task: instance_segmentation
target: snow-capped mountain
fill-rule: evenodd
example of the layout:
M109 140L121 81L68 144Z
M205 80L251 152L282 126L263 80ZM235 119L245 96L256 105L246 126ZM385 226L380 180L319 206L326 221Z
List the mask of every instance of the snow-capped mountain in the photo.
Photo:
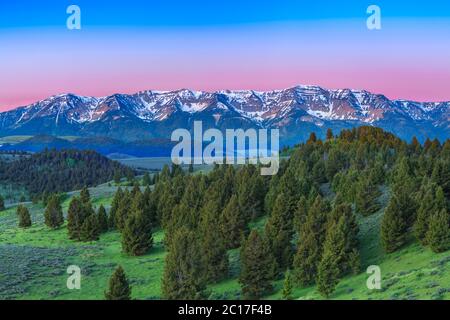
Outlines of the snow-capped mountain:
M41 101L0 114L0 136L45 134L52 135L103 136L128 141L156 138L168 139L175 128L190 128L194 120L202 120L205 127L216 127L220 129L260 127L279 128L284 143L291 143L301 141L313 130L321 136L329 127L336 130L361 125L371 125L381 127L408 140L414 135L423 140L427 137L432 138L446 139L450 137L450 102L434 103L423 103L401 100L390 100L383 95L359 90L329 90L316 86L296 86L289 89L263 92L249 90L208 92L187 90L167 91L144 91L129 95L119 94L99 98L78 96L73 94L56 95Z

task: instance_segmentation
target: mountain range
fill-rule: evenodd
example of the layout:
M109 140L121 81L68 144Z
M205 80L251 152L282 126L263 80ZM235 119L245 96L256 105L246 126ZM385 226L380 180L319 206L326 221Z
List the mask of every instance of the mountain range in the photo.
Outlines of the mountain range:
M88 139L108 138L126 143L140 141L158 141L170 139L171 132L178 128L191 129L194 120L203 120L203 128L214 127L223 130L229 128L280 128L281 145L289 145L305 140L312 130L322 137L330 127L335 133L342 129L365 125L377 126L393 133L404 139L409 140L414 136L423 141L427 138L444 140L450 137L450 102L432 102L426 103L403 100L391 100L381 94L374 94L367 91L350 89L330 90L315 86L297 86L288 89L262 92L250 90L205 92L185 89L173 91L144 91L133 94L116 94L105 97L88 97L71 94L56 95L29 105L0 113L0 136L19 135L39 135L56 136L71 135Z

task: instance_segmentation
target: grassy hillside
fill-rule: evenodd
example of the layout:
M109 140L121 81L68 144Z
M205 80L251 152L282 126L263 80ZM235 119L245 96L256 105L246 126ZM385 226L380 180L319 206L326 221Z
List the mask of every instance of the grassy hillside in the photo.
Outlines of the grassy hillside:
M140 299L158 299L160 295L160 282L163 271L165 252L162 242L163 232L158 230L154 235L154 248L146 255L139 257L129 257L121 254L120 233L110 232L102 235L99 241L88 243L74 242L68 239L66 227L51 232L43 223L43 206L28 204L34 225L30 229L24 230L17 228L17 221L14 206L0 213L0 299L102 299L109 277L117 264L121 264L130 278L133 289L133 297ZM411 240L410 244L398 252L388 255L384 254L379 244L379 232L380 220L383 214L382 210L376 214L366 218L359 218L362 261L364 269L371 264L379 265L382 273L382 290L368 290L366 286L367 274L363 272L355 276L349 276L341 281L330 299L450 299L450 252L435 254ZM218 284L208 287L210 298L234 299L240 297L240 286L237 279L239 271L239 249L229 251L231 278ZM89 189L95 206L102 204L109 206L115 188L106 184ZM82 268L81 290L69 290L66 286L67 275L66 270L72 263ZM308 288L295 288L293 295L295 299L322 299L313 286ZM283 280L279 280L274 283L276 290L268 299L280 299ZM252 228L263 228L266 216L252 224ZM63 208L66 213L70 199L75 193L69 193L69 198L64 201Z

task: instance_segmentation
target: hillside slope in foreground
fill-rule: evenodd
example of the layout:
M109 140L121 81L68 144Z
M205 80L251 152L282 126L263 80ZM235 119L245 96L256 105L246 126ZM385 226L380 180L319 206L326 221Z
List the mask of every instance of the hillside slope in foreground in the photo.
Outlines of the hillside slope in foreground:
M116 231L103 234L98 242L79 243L68 240L66 227L50 231L44 224L44 209L41 204L25 204L30 210L33 224L31 228L24 230L17 227L16 207L11 207L0 213L0 299L103 299L108 280L114 269L119 264L123 266L131 282L133 299L160 299L160 284L163 272L165 252L162 241L164 236L162 230L154 233L154 248L146 255L139 257L128 257L121 253L120 234ZM397 252L388 255L384 254L379 244L379 230L383 210L369 217L359 219L362 260L363 269L360 274L347 277L340 282L330 299L450 299L450 251L439 254L435 254L412 240L407 246ZM239 250L229 251L231 279L209 287L210 299L233 299L240 298L240 287L237 277L239 266ZM116 187L105 185L90 189L93 205L98 206L103 203L108 210ZM369 276L365 271L368 265L378 265L381 269L382 282L380 290L369 290L365 284ZM69 290L66 285L68 275L66 271L68 266L74 264L82 269L81 290ZM293 295L294 299L322 299L315 287L294 288ZM275 291L267 299L281 299L283 280L279 280L274 283ZM253 224L251 228L264 228L265 217ZM63 209L66 214L70 198L77 192L73 192L63 204Z

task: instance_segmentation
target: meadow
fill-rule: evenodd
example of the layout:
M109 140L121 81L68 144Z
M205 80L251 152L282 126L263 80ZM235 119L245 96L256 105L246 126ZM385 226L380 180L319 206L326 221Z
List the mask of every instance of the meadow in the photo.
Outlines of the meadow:
M129 257L121 253L120 233L114 231L102 234L99 241L82 243L68 240L66 225L56 230L50 230L44 225L43 218L44 207L40 204L26 203L32 217L33 227L24 230L17 227L16 204L0 213L0 299L103 299L108 280L115 267L119 264L123 266L133 287L132 296L137 299L159 299L161 293L160 284L163 272L165 252L163 241L164 235L162 230L154 230L154 246L146 255L138 257ZM383 214L383 209L371 216L359 219L362 262L363 266L360 274L344 278L329 299L450 299L450 252L436 254L421 246L412 239L409 244L399 251L388 255L384 253L380 245L379 236L380 221ZM237 276L239 272L239 249L229 250L230 272L229 279L208 287L207 296L211 299L234 299L242 297ZM93 205L97 207L102 203L108 209L114 193L117 187L109 183L90 189ZM381 268L382 276L381 290L369 290L365 284L369 276L364 270L370 265L377 265ZM66 285L68 275L66 271L69 265L78 265L82 271L81 290L69 290ZM306 288L293 288L293 299L323 299L314 286ZM274 282L274 291L266 299L282 299L283 278ZM267 217L263 217L251 224L251 228L263 229ZM63 204L63 209L66 214L70 198L78 192L69 193Z

